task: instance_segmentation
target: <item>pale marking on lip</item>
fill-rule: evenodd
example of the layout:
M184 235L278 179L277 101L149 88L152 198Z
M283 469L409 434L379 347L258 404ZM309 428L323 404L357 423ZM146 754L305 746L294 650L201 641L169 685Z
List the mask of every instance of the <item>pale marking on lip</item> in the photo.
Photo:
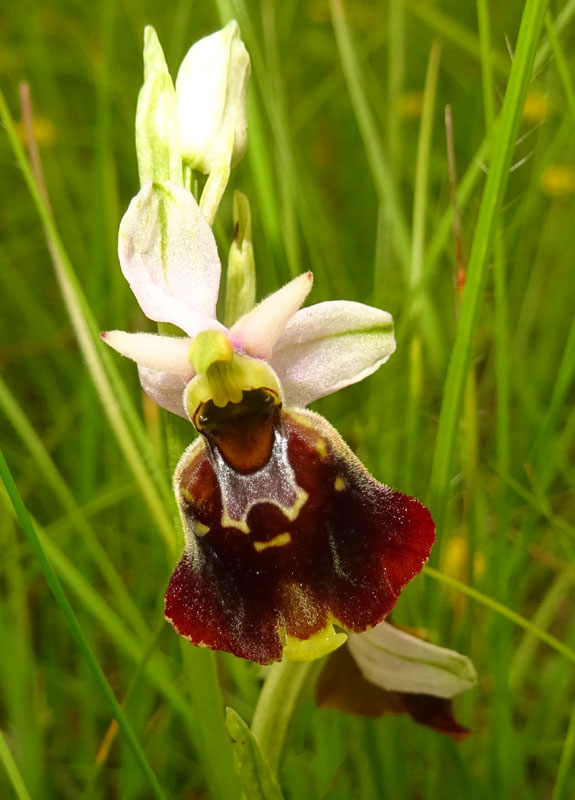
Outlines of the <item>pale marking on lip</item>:
M319 438L315 446L316 451L318 452L322 460L327 457L327 446L325 441L323 438Z
M296 498L291 506L287 506L269 497L257 498L249 504L242 519L236 519L230 516L225 505L221 518L221 527L233 527L247 534L252 533L247 521L247 516L250 510L258 503L267 503L275 506L280 509L290 522L295 521L301 509L306 502L309 496L307 492L299 487L296 488Z
M195 532L199 534L199 535L203 535L207 534L210 530L210 527L200 522L196 521L195 520L194 525Z
M277 535L268 541L262 542L254 541L253 545L256 551L260 552L270 548L281 547L288 544L293 540L289 532L285 532Z

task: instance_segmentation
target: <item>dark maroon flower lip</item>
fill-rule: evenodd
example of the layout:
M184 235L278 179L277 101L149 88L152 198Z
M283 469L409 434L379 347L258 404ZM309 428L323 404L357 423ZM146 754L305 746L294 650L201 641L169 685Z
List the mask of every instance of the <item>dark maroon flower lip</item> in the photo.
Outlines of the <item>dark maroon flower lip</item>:
M422 569L434 540L434 523L427 509L415 500L376 482L325 418L306 410L283 410L278 403L264 398L265 390L253 390L228 414L205 409L204 435L185 452L176 472L174 485L186 533L186 548L168 586L164 613L179 633L197 645L223 650L264 664L280 659L288 636L303 641L335 622L347 631L360 632L380 622L392 609L403 586Z

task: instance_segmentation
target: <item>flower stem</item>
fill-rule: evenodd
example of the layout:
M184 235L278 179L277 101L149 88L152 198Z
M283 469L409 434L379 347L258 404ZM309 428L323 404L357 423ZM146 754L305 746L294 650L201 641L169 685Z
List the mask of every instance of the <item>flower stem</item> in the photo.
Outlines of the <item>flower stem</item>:
M258 742L262 753L273 770L277 772L287 729L301 691L315 663L310 661L291 661L286 659L281 662L274 663L268 673L255 709L251 730Z

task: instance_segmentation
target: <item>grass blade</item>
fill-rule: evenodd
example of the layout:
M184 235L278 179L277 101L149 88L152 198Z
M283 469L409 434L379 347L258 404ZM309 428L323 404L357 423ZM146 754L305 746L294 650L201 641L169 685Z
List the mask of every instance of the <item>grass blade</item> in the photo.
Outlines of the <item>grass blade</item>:
M47 582L61 610L69 629L88 665L124 737L143 773L155 797L159 800L166 800L166 797L146 758L145 754L119 704L84 634L58 579L49 562L16 486L2 452L0 450L0 474L12 503L17 516L32 549L41 567Z
M487 277L488 258L491 252L493 232L505 191L521 114L527 91L534 59L547 5L546 0L527 0L523 13L514 60L499 120L495 130L490 170L484 191L468 266L467 279L462 301L460 320L444 386L443 399L430 481L430 504L440 527L444 523L445 507L448 496L455 439L467 375ZM436 548L434 559L439 558L439 548Z

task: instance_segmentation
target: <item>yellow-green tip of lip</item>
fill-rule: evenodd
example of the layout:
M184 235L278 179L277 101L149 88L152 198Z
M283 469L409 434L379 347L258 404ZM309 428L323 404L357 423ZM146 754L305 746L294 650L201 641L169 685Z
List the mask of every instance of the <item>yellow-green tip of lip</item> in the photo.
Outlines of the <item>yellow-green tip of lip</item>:
M311 635L308 639L302 640L292 636L287 635L285 644L283 650L283 654L287 659L297 661L310 661L318 659L335 650L345 643L347 639L347 634L343 632L336 633L332 624L328 623L326 627Z
M233 357L233 348L226 336L221 331L211 330L200 332L193 340L189 353L188 358L197 374L201 375L205 375L210 366L218 362L230 362Z

